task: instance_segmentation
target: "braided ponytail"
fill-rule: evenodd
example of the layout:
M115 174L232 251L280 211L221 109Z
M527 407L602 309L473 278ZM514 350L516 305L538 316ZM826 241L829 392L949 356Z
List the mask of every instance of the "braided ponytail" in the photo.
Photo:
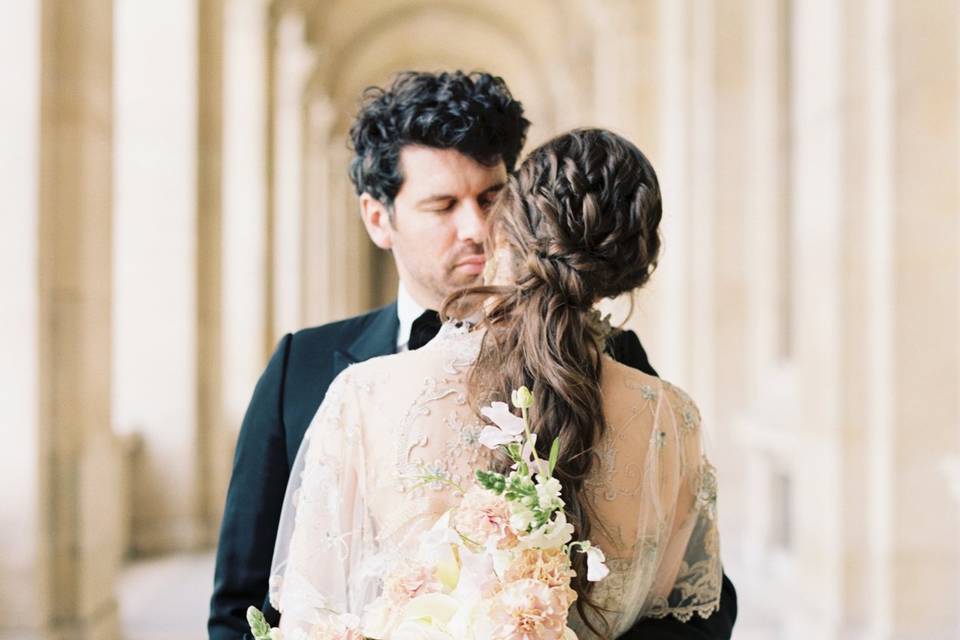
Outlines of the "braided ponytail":
M537 451L544 459L553 440L559 438L561 453L554 473L562 485L567 518L575 527L574 538L588 539L593 517L583 489L594 462L592 448L606 429L601 388L603 342L590 315L594 302L642 287L655 269L660 243L657 229L662 214L659 187L653 167L634 145L609 131L588 128L559 136L533 151L509 180L490 216L487 253L507 256L506 270L512 281L509 285L471 287L451 294L443 307L443 313L464 317L482 306L487 333L469 380L471 401L477 406L510 397L511 390L525 385L534 391L535 404L530 411L531 423L538 434ZM578 575L573 581L581 616L598 635L605 635L593 627L584 607L600 608L591 601L583 553L572 557Z

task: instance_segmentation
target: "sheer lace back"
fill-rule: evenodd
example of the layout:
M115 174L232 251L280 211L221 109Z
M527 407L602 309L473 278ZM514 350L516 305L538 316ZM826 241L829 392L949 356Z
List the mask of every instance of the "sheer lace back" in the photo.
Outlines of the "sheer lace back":
M377 596L383 567L417 547L418 538L460 497L454 486L471 487L475 469L490 467L494 458L477 440L484 423L470 408L465 381L478 353L483 334L448 322L435 340L420 350L371 360L348 368L333 383L305 437L291 477L274 559L270 599L282 613L281 628L288 638L309 627L331 611L360 613ZM596 585L592 598L608 611L604 616L614 637L627 629L641 616L675 615L682 619L711 613L719 604L721 573L715 516L716 482L712 468L703 455L699 413L691 400L678 388L605 358L602 385L609 430L591 452L596 458L586 493L596 517L591 539L606 552L612 575ZM581 638L590 636L574 612L570 622ZM425 484L420 480L425 474L435 479Z

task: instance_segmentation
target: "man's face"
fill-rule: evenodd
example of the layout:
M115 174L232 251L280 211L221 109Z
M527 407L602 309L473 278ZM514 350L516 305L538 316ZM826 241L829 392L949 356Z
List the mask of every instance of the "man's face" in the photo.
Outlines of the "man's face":
M384 206L365 193L361 198L364 221L373 240L379 247L392 250L401 280L416 301L428 308L437 309L446 295L458 288L480 283L485 263L483 247L487 211L507 178L503 162L488 167L455 150L410 145L402 149L400 159L403 183L394 201L391 217Z

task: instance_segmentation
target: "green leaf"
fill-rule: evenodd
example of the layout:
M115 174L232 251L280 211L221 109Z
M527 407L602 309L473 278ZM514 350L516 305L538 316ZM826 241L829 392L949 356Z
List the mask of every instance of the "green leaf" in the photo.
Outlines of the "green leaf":
M554 470L556 466L558 460L560 443L559 442L559 438L555 438L551 446L549 457L548 472L548 476L552 476Z
M246 615L248 623L255 640L270 640L270 626L262 613L255 606L250 606L247 610Z
M475 475L479 484L484 488L498 495L503 493L506 483L504 476L496 472L490 472L477 469Z

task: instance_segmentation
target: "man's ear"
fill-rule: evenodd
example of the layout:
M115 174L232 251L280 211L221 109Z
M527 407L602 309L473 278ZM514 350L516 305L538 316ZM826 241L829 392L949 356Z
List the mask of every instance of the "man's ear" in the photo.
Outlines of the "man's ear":
M382 202L365 192L360 195L360 203L361 215L368 234L377 247L387 250L392 249L392 225L388 208Z

